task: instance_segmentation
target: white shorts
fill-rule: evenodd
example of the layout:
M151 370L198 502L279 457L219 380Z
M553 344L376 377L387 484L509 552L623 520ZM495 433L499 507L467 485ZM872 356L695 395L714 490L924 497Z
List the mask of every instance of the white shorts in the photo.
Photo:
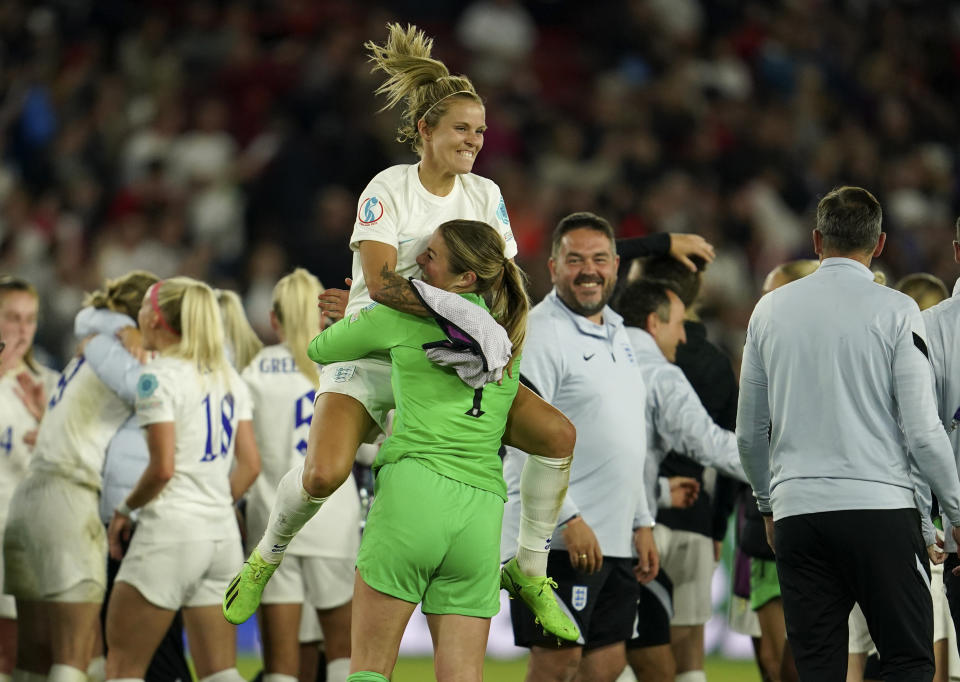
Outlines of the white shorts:
M160 608L174 611L184 607L212 606L221 604L224 592L244 559L239 534L226 539L160 542L139 541L135 532L115 580L128 583L137 589L147 601Z
M11 501L3 542L4 576L4 592L21 600L94 603L103 601L106 585L106 563L107 547L106 532L99 515L97 492L60 476L43 472L31 472L18 486Z
M377 426L364 437L363 443L372 443L380 433L387 429L387 413L395 407L391 383L391 362L367 357L356 361L326 364L322 369L316 394L317 398L324 393L337 393L351 396L363 404Z
M301 644L310 643L318 643L324 641L323 631L316 611L305 604L301 611L299 634L298 640Z
M758 617L752 609L750 605L750 600L731 594L730 597L728 613L728 622L732 630L738 633L754 638L761 638L761 631Z
M942 639L947 639L947 648L949 659L948 669L950 680L960 680L960 654L958 650L956 631L947 600L943 580L944 564L936 565L931 564L931 583L934 617L934 643Z
M3 594L0 597L0 619L16 620L17 616L15 596Z
M315 609L330 609L343 605L352 599L355 576L355 559L334 558L307 556L297 556L287 554L264 589L261 604L303 603L304 610Z
M931 578L930 582L933 606L934 642L948 638L953 624L946 595L943 579L944 566L931 564Z
M855 603L848 620L849 637L848 644L848 653L853 654L864 654L869 655L876 652L876 648L869 632L865 617L858 603Z
M687 626L702 625L709 621L713 614L711 591L712 576L716 567L712 539L701 534L682 530L674 530L662 524L657 524L654 529L655 542L660 553L660 564L673 583L673 599L674 613L670 626Z

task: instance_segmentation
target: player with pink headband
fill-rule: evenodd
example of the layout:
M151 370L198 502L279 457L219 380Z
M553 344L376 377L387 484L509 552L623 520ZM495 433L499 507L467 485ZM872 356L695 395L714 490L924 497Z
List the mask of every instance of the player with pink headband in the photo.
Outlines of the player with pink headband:
M150 459L139 480L115 510L108 532L111 556L122 561L107 610L107 679L142 679L155 652L177 611L181 609L198 678L207 682L242 682L235 666L236 630L221 617L219 599L243 553L234 505L260 472L260 460L252 425L252 402L248 388L225 357L223 328L217 298L208 285L184 276L155 283L143 299L137 315L144 348L159 355L142 368L136 387L136 415L145 432ZM131 536L133 512L138 514L136 530L124 555L123 544Z

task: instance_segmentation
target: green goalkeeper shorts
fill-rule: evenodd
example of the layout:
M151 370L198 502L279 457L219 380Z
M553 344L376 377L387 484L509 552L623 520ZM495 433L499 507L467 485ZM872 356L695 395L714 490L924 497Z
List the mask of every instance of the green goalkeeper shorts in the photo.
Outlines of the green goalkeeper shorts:
M375 590L405 601L421 604L425 614L451 614L488 618L499 612L499 549L504 502L498 495L437 474L413 457L382 466L377 474L374 500L366 524L357 561L357 569L364 582Z
M750 600L751 608L756 611L772 600L781 598L781 594L776 565L775 561L751 558L750 563L751 568L750 589Z

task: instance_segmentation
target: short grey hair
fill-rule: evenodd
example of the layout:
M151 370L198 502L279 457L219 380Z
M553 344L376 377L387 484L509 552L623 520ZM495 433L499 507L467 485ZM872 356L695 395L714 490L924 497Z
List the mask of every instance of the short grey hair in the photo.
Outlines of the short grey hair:
M817 205L816 228L823 238L823 249L840 253L865 252L870 251L876 247L881 233L882 209L876 198L868 191L859 187L843 186L830 191Z

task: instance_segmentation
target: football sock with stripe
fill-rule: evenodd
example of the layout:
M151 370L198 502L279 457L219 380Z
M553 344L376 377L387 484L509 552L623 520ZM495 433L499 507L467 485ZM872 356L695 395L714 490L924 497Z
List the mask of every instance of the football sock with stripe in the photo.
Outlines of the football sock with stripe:
M303 464L285 473L278 486L276 498L271 510L266 530L257 547L260 555L266 562L275 564L280 562L289 543L297 533L316 513L327 498L316 498L309 495L302 484Z

